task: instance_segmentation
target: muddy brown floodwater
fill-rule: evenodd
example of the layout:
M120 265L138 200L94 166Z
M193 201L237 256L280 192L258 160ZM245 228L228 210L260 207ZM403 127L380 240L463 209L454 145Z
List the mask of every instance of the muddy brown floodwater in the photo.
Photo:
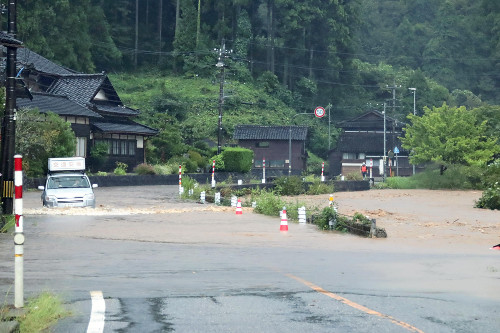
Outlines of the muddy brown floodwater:
M342 192L334 193L334 200L341 214L353 215L355 211L376 219L378 227L385 228L388 235L388 241L393 245L400 244L441 248L445 250L457 251L482 251L500 242L500 211L474 208L474 203L481 195L481 191L419 190L393 190L386 189L355 192ZM109 187L96 189L97 209L81 208L55 209L41 208L40 192L30 191L24 195L24 215L118 215L180 213L192 211L227 211L233 209L229 207L217 207L211 204L203 205L194 202L178 200L177 186L140 186L136 187ZM283 197L285 201L302 203L309 207L325 208L329 203L329 194L311 196ZM244 207L243 210L250 212L251 208Z
M460 248L481 249L500 243L500 211L474 208L475 201L479 199L482 193L478 191L424 190L394 190L386 189L355 192L344 192L334 193L334 199L341 214L351 215L358 212L376 219L378 227L385 228L390 239L408 244L422 245L460 250ZM328 202L329 195L321 195L317 196L308 196L298 199L310 206L316 205L325 206Z

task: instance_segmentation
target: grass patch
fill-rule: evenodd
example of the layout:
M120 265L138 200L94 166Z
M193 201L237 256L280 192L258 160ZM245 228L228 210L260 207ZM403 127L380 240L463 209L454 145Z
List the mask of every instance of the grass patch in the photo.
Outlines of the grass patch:
M59 297L48 292L44 292L37 297L27 301L26 311L27 309L26 315L19 319L20 323L20 333L26 333L39 332L52 326L60 319L70 316L72 314L64 308Z
M438 166L430 167L422 172L410 177L387 177L385 183L376 185L377 188L408 189L458 189L463 190L480 189L484 186L482 180L484 171L482 168L475 166L450 165L447 169L441 176Z
M3 215L1 216L0 225L0 233L6 233L10 230L12 230L15 226L15 216L13 215Z
M26 312L23 316L16 318L20 325L18 333L33 333L45 331L55 324L60 319L70 316L71 312L68 311L63 307L62 302L59 297L48 292L44 292L35 298L29 299L25 307ZM5 317L9 309L9 308L5 303L0 309L0 321L11 319Z

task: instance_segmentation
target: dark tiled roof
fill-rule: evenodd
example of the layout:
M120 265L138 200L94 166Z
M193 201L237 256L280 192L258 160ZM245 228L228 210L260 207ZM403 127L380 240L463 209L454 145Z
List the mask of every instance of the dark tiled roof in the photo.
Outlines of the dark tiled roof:
M383 113L376 111L370 111L355 118L344 121L337 126L346 130L383 130L384 117ZM386 128L392 128L393 123L395 124L395 128L400 129L406 125L402 122L398 121L393 118L386 116Z
M290 136L290 127L291 129L291 136L292 140L299 140L303 141L306 140L307 132L307 126L269 126L247 125L239 125L235 127L234 134L234 139L239 140L289 140Z
M47 94L32 92L33 100L17 98L17 104L18 108L31 109L37 108L41 113L53 112L59 115L72 116L78 116L94 118L102 118L100 115L70 100L65 96Z
M21 48L23 49L18 49L16 58L18 62L22 65L27 68L32 67L37 71L49 74L59 75L72 74L76 73L76 72L59 65L58 65L53 62L26 48Z
M83 106L87 105L91 101L100 88L106 77L105 74L76 74L74 75L63 75L49 88L48 92L52 94L65 95L70 99Z
M341 134L337 142L337 151L355 153L378 153L382 154L384 146L383 141L383 133L359 132L349 132ZM391 132L386 132L386 150L392 149L392 140L393 136ZM398 137L403 134L395 132L394 136L395 140L394 144L399 147L402 154L403 152L400 141Z
M16 39L9 34L4 32L0 31L0 44L7 46L22 47L22 42Z
M105 113L111 115L116 115L135 116L141 113L137 110L120 105L119 106L115 105L112 105L95 103L94 108L97 112L101 113Z
M107 133L115 133L138 134L148 136L157 135L158 131L147 126L136 123L132 121L122 122L111 122L101 121L103 122L97 121L99 122L93 122L92 124L95 129L100 132Z

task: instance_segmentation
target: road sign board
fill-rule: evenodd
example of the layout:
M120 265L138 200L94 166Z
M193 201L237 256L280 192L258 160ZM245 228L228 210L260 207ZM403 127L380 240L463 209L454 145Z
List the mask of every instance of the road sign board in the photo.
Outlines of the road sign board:
M371 160L368 160L367 166L369 167L373 167L373 159L369 159Z
M394 153L396 154L400 154L398 153L400 152L397 146L394 148Z
M316 109L314 111L315 116L319 118L323 117L325 114L325 109L322 107L316 107Z

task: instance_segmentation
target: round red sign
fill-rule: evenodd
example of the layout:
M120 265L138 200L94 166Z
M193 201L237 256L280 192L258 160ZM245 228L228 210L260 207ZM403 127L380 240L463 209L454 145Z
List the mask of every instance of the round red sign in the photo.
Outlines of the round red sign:
M314 111L315 116L319 118L323 117L325 114L325 109L322 107L317 107Z

